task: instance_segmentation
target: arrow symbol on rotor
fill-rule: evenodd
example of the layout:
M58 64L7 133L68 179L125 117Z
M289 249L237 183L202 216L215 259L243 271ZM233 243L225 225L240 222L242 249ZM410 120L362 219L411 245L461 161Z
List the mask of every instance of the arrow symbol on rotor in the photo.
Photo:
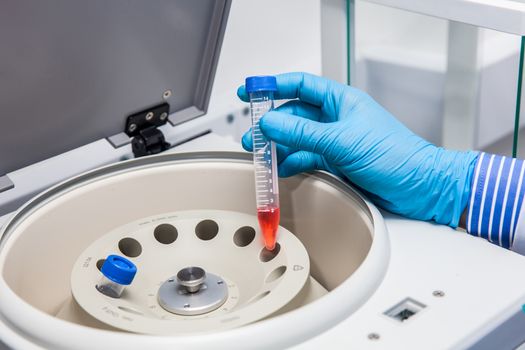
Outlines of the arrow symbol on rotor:
M294 265L293 268L294 271L299 271L304 269L304 267L300 265Z

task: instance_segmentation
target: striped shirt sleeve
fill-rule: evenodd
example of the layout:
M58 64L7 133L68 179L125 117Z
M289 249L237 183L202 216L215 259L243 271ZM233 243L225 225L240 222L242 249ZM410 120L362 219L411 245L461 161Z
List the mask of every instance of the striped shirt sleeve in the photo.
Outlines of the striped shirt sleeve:
M481 153L477 161L473 178L471 194L467 208L467 232L473 235L484 238L505 248L512 249L514 243L517 225L525 192L524 176L525 168L522 160L489 154Z

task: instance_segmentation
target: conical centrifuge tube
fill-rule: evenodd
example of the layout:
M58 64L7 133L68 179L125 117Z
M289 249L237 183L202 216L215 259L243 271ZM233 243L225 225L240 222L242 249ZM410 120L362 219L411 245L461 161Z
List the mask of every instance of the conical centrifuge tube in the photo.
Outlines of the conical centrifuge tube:
M247 93L249 94L252 123L253 151L253 155L255 170L255 187L258 218L259 223L264 239L266 249L273 250L276 244L276 236L279 224L280 216L278 180L276 148L275 143L267 139L262 133L259 127L259 121L264 114L273 109L274 103L274 93L277 89L276 78L272 76L255 76L246 78L245 84Z
M119 298L127 285L130 285L134 278L137 271L136 267L132 262L125 258L117 255L109 255L105 260L101 268L102 275L96 286L98 291L112 298Z

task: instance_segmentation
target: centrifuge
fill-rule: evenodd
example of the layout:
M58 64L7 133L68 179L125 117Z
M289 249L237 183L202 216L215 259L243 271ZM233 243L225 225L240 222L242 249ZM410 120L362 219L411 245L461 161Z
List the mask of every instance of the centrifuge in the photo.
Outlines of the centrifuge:
M314 172L279 180L281 218L276 249L265 249L256 217L253 158L230 138L215 134L216 126L232 119L230 115L206 113L231 2L227 1L158 1L154 3L118 1L73 1L53 4L24 0L9 4L0 16L2 44L0 96L3 128L0 132L0 237L0 338L7 349L87 349L100 348L139 349L270 349L349 348L370 349L515 348L524 342L525 281L519 276L525 265L523 257L456 230L426 222L408 220L380 210L348 183L328 173ZM26 47L33 47L33 55L23 55Z

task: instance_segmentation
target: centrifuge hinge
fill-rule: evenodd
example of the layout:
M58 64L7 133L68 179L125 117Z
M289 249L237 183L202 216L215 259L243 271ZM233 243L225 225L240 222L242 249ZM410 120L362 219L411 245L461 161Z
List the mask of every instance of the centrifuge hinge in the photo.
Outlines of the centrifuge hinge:
M165 139L164 134L157 128L167 123L169 114L169 103L163 103L161 104L134 114L127 117L125 132L128 136L133 137L131 143L134 156L137 157L159 153L168 149L170 145Z

